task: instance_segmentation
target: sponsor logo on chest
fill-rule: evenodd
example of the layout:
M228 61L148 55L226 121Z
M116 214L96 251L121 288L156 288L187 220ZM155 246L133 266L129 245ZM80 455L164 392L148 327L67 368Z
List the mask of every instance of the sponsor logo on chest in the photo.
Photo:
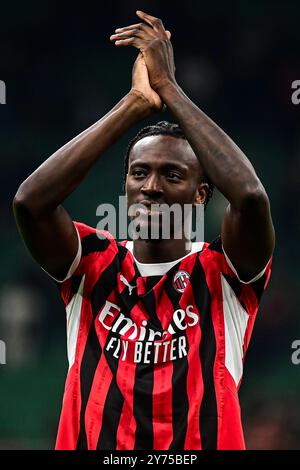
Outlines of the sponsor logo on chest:
M171 361L180 359L188 354L187 338L184 332L187 328L193 327L199 323L199 317L193 305L188 305L185 309L179 308L173 312L172 319L166 331L159 331L148 327L148 321L144 319L138 324L121 312L121 308L117 305L107 300L98 317L99 321L104 328L109 331L110 337L107 341L105 347L106 351L110 351L115 358L137 363L154 363ZM173 334L177 336L172 338Z

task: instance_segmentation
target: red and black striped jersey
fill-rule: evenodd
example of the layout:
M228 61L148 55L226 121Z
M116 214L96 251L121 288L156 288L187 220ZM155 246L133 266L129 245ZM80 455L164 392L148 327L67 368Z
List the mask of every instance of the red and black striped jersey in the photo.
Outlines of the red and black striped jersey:
M200 251L192 252L177 263L162 276L142 276L126 241L118 242L107 232L102 231L102 240L96 230L84 224L75 222L81 241L81 254L79 263L70 278L58 284L66 309L69 366L56 445L57 449L152 450L240 449L245 448L242 428L238 392L242 376L245 354L249 343L261 296L269 280L271 269L271 260L260 277L252 282L242 283L223 251L220 237L210 244L203 243Z

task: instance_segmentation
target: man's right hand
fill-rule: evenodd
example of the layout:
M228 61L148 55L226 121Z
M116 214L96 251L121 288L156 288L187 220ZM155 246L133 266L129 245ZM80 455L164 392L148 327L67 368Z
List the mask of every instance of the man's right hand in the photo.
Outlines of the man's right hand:
M150 85L147 67L143 57L140 52L134 64L132 74L132 87L130 92L135 93L141 94L148 101L149 105L149 112L157 112L163 109L164 105L159 95L152 89Z

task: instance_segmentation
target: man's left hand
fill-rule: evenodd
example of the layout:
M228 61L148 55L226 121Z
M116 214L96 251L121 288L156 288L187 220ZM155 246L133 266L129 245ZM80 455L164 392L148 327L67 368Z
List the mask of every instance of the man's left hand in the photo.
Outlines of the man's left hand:
M140 50L144 59L148 70L150 85L158 93L161 88L170 83L176 83L174 58L172 45L170 41L171 33L164 28L162 21L141 11L135 12L139 18L145 22L139 23L116 29L114 34L109 38L114 41L116 46L133 46Z

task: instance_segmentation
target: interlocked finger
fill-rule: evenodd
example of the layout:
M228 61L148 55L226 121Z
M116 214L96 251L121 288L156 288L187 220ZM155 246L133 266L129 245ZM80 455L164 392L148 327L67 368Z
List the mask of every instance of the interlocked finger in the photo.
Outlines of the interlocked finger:
M133 46L139 49L145 45L145 41L141 40L141 39L134 36L130 36L130 37L122 39L117 39L119 40L113 39L115 41L115 45L117 46Z
M133 29L139 29L144 31L148 31L150 33L154 29L144 23L138 23L136 24L135 24L123 27L118 28L114 31L117 33L122 32Z
M136 13L138 16L151 26L154 30L158 32L165 33L165 29L162 21L158 18L157 18L138 10Z
M152 34L150 37L148 33L148 32L143 31L142 29L134 28L132 29L128 29L125 31L120 32L113 34L110 38L111 40L116 41L117 41L133 37L137 37L141 39L148 40L152 39Z

